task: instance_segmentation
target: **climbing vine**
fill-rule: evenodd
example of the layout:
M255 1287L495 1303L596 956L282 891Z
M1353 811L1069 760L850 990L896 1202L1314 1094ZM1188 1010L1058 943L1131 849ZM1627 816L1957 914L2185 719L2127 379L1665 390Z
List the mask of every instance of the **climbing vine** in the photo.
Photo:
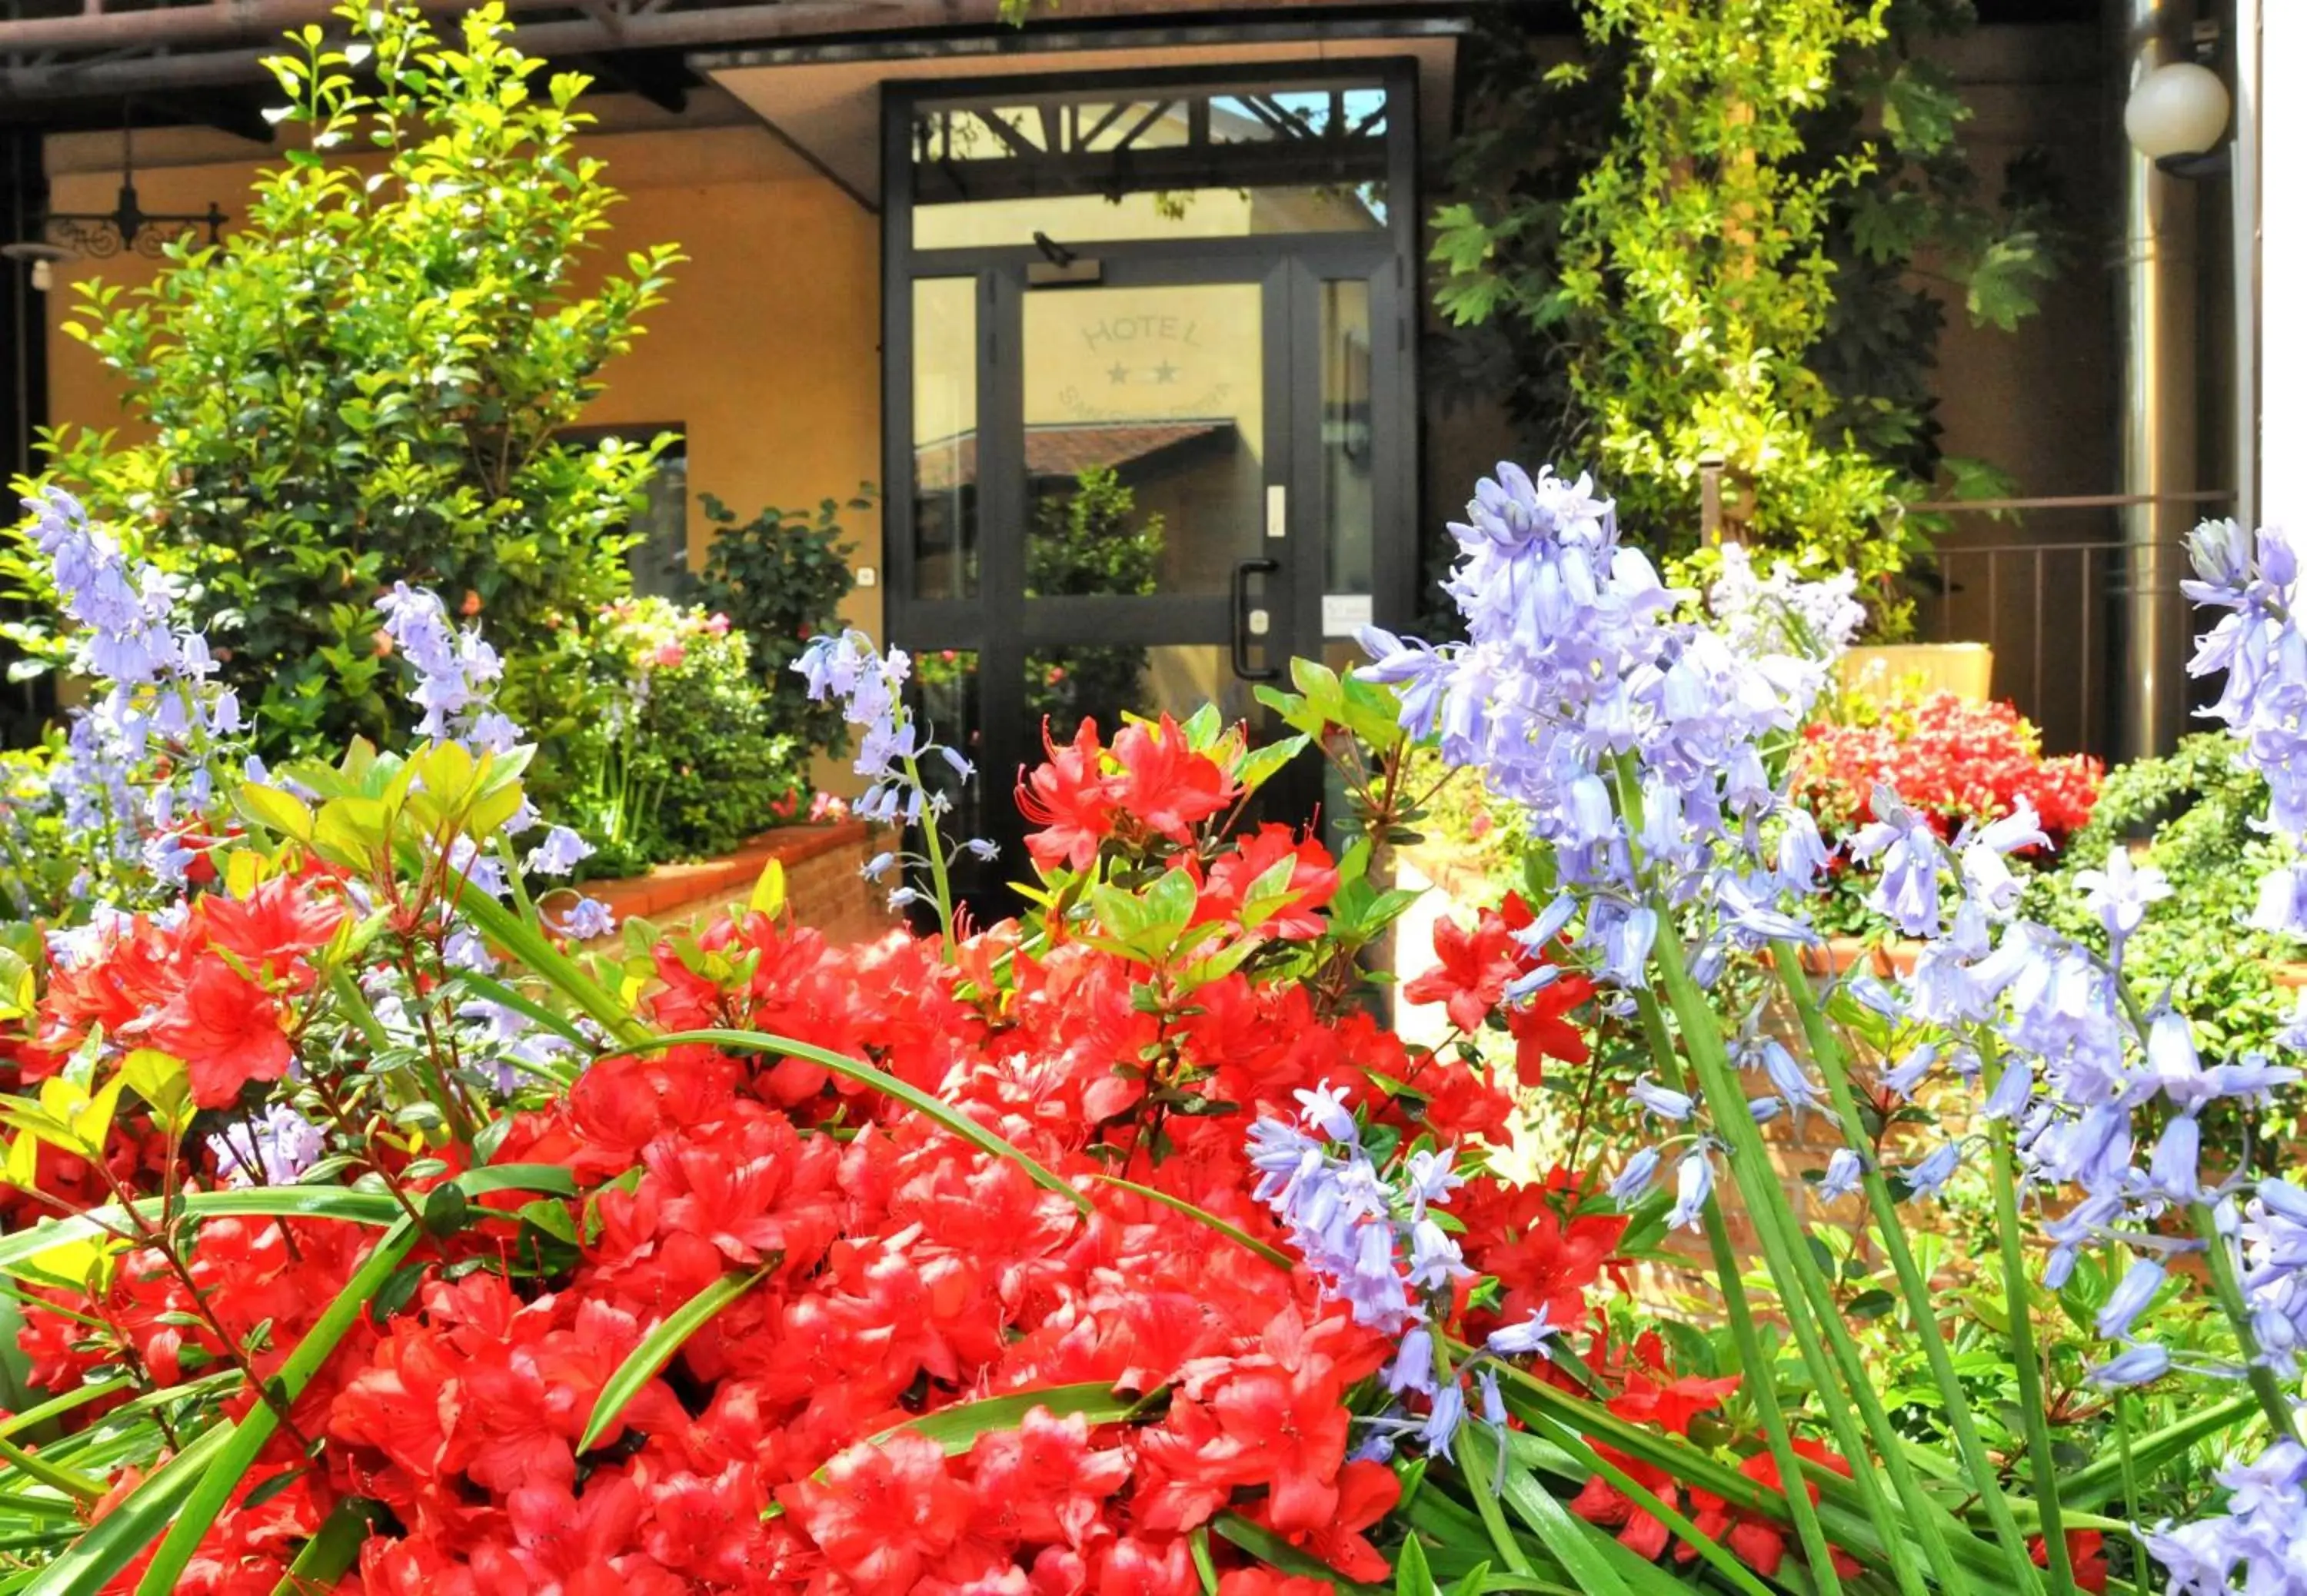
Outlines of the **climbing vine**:
M1433 217L1437 305L1454 325L1495 334L1471 344L1543 456L1588 464L1612 487L1637 534L1671 548L1688 548L1699 531L1702 461L1720 460L1725 533L1786 552L1809 569L1851 566L1872 592L1878 625L1897 626L1902 610L1898 580L1928 527L1903 509L1937 475L1969 486L1984 468L1938 457L1926 373L1943 314L1917 268L1953 284L1973 320L2009 329L2035 309L2034 292L2056 266L2045 226L2047 201L2019 192L1985 203L1956 136L1967 111L1943 73L1917 53L1923 41L1970 21L1962 0L1583 0L1582 52L1499 13L1467 91L1471 126L1453 158L1453 195Z

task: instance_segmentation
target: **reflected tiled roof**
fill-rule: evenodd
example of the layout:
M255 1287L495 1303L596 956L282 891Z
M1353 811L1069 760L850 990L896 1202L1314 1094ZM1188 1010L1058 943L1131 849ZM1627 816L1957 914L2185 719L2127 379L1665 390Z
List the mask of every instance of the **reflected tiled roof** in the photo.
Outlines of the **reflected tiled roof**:
M1117 468L1231 433L1235 424L1229 419L1204 421L1148 422L1031 427L1025 436L1027 474L1033 478L1074 478L1093 468ZM956 482L974 482L977 472L977 436L973 431L916 448L916 480L919 492L936 493L949 491Z

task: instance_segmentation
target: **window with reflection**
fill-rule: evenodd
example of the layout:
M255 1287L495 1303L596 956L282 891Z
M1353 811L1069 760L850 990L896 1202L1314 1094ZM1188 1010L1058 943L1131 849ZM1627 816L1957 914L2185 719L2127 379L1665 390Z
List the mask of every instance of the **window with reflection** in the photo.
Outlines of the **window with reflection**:
M959 599L973 596L977 590L978 440L977 395L976 281L973 277L918 279L913 286L913 596L924 599Z

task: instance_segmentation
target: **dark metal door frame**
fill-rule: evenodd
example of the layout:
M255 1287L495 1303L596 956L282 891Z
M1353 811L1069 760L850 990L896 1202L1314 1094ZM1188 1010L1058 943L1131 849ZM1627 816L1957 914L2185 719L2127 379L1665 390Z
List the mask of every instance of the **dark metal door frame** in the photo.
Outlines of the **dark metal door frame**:
M1101 80L1081 78L909 84L884 90L883 211L884 615L888 641L915 652L947 649L975 653L987 813L1005 813L1016 764L1038 750L1039 729L1024 727L1023 653L1039 643L1228 644L1237 625L1229 595L1025 599L1024 532L1028 488L1025 466L1023 310L1030 265L1045 258L1033 244L916 251L912 245L913 204L909 135L918 99L982 90L1085 90ZM1325 550L1321 475L1321 284L1360 279L1369 290L1373 473L1378 495L1372 554L1372 611L1379 625L1403 626L1414 609L1417 431L1415 63L1393 60L1351 64L1381 76L1388 93L1388 227L1383 232L1130 241L1083 246L1100 261L1102 287L1256 281L1265 286L1265 482L1287 487L1282 592L1269 585L1273 660L1321 652ZM974 279L977 591L969 598L917 598L913 516L913 283L925 278ZM1111 87L1340 75L1338 63L1291 68L1213 69L1120 76Z

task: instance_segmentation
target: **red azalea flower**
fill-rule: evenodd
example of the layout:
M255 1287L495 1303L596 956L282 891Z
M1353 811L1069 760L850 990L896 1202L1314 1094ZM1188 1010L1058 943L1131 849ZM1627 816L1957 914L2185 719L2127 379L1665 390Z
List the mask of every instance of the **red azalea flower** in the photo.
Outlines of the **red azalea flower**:
M135 1028L158 1047L184 1061L195 1105L206 1108L229 1105L247 1082L281 1080L294 1061L294 1050L282 1028L283 1013L275 999L215 955L204 955L193 963L176 995L159 1012Z
M258 884L244 900L211 896L198 900L197 917L211 944L231 954L252 970L284 967L327 944L346 916L342 903L321 892L311 881L278 877Z
M1264 904L1265 917L1256 929L1257 936L1284 940L1309 940L1321 935L1324 924L1318 911L1331 900L1339 883L1335 863L1319 841L1310 837L1300 839L1283 824L1266 823L1211 864L1195 915L1195 924L1238 921L1251 886L1286 859L1295 859L1281 905Z
M2064 1532L2069 1558L2078 1587L2097 1596L2104 1596L2108 1583L2109 1570L2101 1531L2080 1529ZM2048 1556L2044 1538L2038 1535L2029 1539L2030 1556L2037 1566L2048 1568Z
M1077 872L1087 870L1095 859L1100 844L1113 832L1118 782L1102 772L1102 753L1094 719L1084 719L1072 743L1061 749L1051 741L1046 719L1042 729L1048 761L1025 776L1016 798L1022 815L1039 830L1026 837L1026 849L1037 866L1047 871L1062 863Z
M1239 789L1213 760L1188 748L1185 732L1167 713L1156 726L1131 722L1117 735L1111 753L1121 768L1114 799L1128 816L1152 832L1181 844L1190 841L1194 826L1227 808Z
M972 1496L948 1472L942 1447L925 1437L902 1430L879 1445L862 1444L846 1449L824 1465L823 1479L805 1478L778 1489L777 1496L824 1554L828 1564L862 1592L893 1596L911 1589L929 1564L949 1549L967 1528L973 1506Z
M1454 1026L1470 1035L1481 1029L1489 1013L1502 1001L1505 985L1522 972L1525 965L1503 918L1492 910L1479 913L1471 932L1454 919L1437 918L1432 934L1437 965L1402 986L1403 1000L1415 1004L1442 1003Z

